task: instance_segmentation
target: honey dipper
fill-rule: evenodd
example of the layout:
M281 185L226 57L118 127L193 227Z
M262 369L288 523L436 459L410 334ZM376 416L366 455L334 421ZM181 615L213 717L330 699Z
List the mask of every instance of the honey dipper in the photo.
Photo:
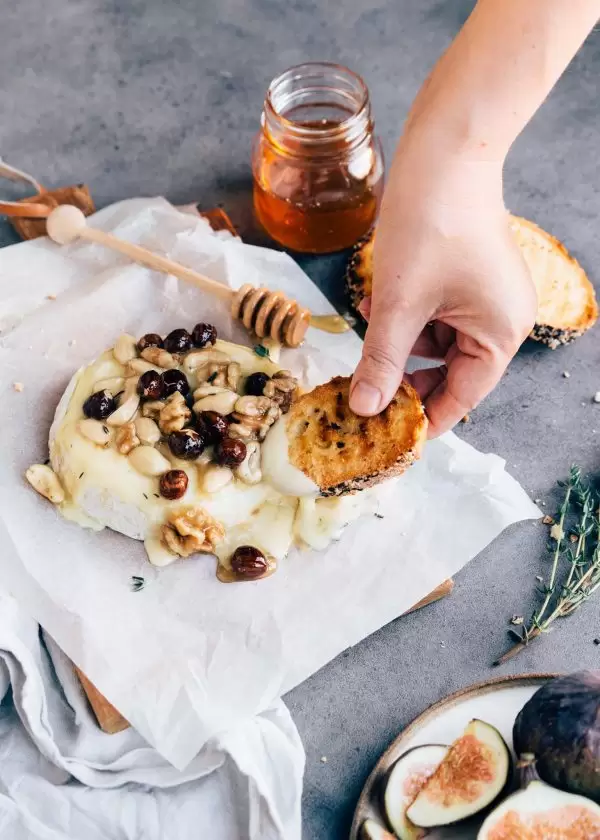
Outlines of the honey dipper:
M150 268L167 273L191 283L229 303L231 315L260 338L269 337L283 345L292 348L298 347L303 340L309 325L327 332L341 333L351 328L348 322L339 315L312 316L310 311L282 293L246 284L234 290L187 267L96 228L88 227L85 215L74 205L61 205L52 210L47 219L47 231L50 238L58 244L65 245L79 239L97 243L126 255L134 261Z

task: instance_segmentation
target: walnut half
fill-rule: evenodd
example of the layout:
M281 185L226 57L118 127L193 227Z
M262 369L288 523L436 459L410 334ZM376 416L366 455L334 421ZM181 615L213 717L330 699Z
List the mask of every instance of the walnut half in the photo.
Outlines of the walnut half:
M158 421L161 431L166 434L182 430L191 418L191 411L187 406L184 398L180 392L174 392L167 400L160 412Z
M140 440L136 432L136 427L134 422L130 422L118 428L115 439L116 447L120 454L127 455L136 447L140 445Z
M225 533L223 525L212 517L203 509L199 507L190 507L171 513L167 524L162 526L162 539L167 548L179 556L188 557L196 553L214 553L217 544L223 540Z

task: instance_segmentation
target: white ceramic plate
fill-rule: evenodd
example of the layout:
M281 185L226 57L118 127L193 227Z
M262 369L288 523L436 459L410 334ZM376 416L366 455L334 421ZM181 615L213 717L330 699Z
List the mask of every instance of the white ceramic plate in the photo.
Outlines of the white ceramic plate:
M432 706L412 722L395 740L381 757L366 782L356 808L350 834L350 840L359 840L361 826L368 817L374 819L388 830L381 805L381 796L384 778L389 769L400 756L413 747L428 744L450 744L460 735L471 720L477 718L489 723L500 731L508 745L512 747L512 729L517 714L537 689L556 674L535 674L501 678L472 686L451 695ZM476 819L469 823L462 823L457 826L434 830L426 837L431 840L475 840L481 821Z

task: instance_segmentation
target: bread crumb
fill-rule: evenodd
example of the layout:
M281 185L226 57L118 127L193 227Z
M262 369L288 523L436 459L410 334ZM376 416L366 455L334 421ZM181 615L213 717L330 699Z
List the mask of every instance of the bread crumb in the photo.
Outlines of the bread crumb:
M513 625L518 626L523 624L525 619L521 616L513 615L510 622Z
M321 756L320 761L320 762L326 764L328 760L326 756Z
M470 416L471 415L467 414L462 417L461 422L464 424L468 423L470 420Z
M562 376L567 379L570 378L570 373L567 371L563 371Z
M14 382L13 384L13 388L15 392L22 392L24 389L24 384L20 382Z
M551 525L554 524L554 520L551 516L547 515L542 519L543 524L547 525Z
M56 300L57 299L57 295L52 293L53 294L48 294L46 297L47 300L52 301Z
M564 538L565 534L563 529L559 523L555 523L550 530L550 536L558 542Z

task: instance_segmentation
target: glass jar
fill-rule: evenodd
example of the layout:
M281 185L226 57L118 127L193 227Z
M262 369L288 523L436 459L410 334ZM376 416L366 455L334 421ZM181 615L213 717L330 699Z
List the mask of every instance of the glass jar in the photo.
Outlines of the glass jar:
M381 147L375 135L368 90L362 79L347 68L330 63L310 63L291 68L273 80L266 95L261 121L261 129L255 140L253 152L254 204L256 216L269 235L286 248L303 253L324 253L337 251L354 245L374 225L383 187L384 168Z

